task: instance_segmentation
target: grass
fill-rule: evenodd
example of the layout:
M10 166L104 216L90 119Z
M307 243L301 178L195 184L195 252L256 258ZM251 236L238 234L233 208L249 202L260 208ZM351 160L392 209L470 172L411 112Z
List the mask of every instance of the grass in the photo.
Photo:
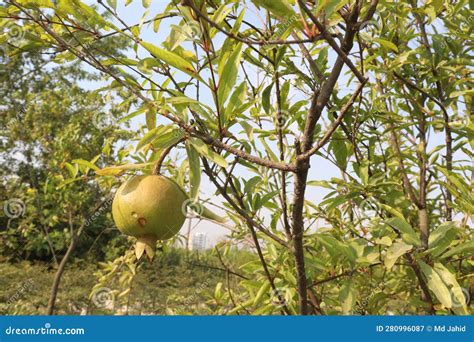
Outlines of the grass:
M190 259L181 251L157 258L152 264L143 263L133 280L131 290L120 297L116 294L127 288L120 288L120 273L114 279L105 283L103 296L98 300L90 296L92 289L98 282L97 272L100 266L96 261L77 259L71 262L67 267L62 279L56 303L56 315L88 315L113 314L117 315L164 314L211 314L213 300L212 294L217 283L225 280L225 272L204 266L209 260L194 256ZM55 270L50 264L39 262L11 262L0 258L0 312L4 315L45 315Z

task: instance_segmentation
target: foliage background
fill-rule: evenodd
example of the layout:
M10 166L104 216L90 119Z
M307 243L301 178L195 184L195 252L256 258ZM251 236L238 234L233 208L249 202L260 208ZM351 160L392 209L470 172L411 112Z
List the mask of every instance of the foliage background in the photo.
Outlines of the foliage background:
M48 1L11 0L1 8L2 100L2 198L5 216L1 217L2 266L5 270L5 304L15 297L14 304L3 306L7 313L76 312L186 314L469 314L473 289L472 260L473 191L472 52L473 3L468 1L263 1L172 1L159 6L152 1ZM203 214L203 201L218 204L231 230L228 238L200 256L176 248L175 240L158 244L159 256L151 265L135 260L131 248L133 241L117 233L107 209L116 186L135 173L150 174L162 156L161 172L177 181L187 192L199 214ZM127 24L120 16L129 8L139 9L133 23ZM25 274L45 271L30 284ZM22 295L34 288L36 296ZM186 242L186 233L176 239ZM47 282L52 282L49 296Z

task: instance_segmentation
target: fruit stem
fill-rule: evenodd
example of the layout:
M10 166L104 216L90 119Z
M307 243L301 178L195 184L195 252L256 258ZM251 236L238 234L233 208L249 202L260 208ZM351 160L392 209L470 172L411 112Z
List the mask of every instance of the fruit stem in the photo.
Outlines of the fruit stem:
M180 139L180 140L168 147L163 151L154 165L152 173L154 175L159 175L161 174L161 170L162 164L167 155L169 154L172 149L173 148L183 141L185 141L185 138Z

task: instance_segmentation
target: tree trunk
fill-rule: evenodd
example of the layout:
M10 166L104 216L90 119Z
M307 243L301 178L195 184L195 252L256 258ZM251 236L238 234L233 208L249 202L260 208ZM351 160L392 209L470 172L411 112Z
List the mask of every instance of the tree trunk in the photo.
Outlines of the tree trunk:
M73 234L71 242L64 256L61 261L55 274L52 286L48 303L47 312L48 315L54 315L55 304L60 283L65 267L71 255L75 248L76 244L76 239Z

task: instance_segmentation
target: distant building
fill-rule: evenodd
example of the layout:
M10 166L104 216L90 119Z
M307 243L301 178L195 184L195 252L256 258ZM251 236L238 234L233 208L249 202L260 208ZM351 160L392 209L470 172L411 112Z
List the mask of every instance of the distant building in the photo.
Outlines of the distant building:
M205 233L199 232L201 233L195 233L192 238L192 250L202 250L206 249L207 238L207 234Z

